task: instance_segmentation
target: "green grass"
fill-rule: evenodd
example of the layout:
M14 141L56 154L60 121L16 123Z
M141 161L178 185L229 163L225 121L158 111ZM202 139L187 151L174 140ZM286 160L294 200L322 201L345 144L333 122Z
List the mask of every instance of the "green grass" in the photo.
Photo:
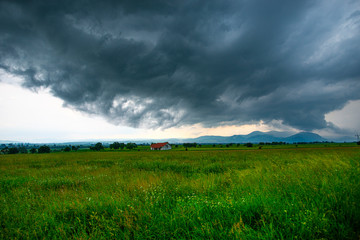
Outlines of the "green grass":
M79 152L42 154L0 155L0 239L62 239L66 238L95 239L235 239L359 239L360 231L360 147L326 148L315 149L308 148L274 149L267 149L248 151L205 151L117 152Z

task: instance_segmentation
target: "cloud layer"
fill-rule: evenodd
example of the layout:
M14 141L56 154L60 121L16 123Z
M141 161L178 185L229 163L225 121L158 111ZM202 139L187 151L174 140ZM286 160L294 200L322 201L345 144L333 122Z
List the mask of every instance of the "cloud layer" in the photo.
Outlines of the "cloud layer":
M102 115L111 122L128 126L161 128L200 123L207 127L228 124L281 121L285 124L303 130L321 129L329 125L325 120L324 114L343 107L348 101L360 99L360 2L351 0L295 1L276 0L238 1L154 1L0 1L0 69L24 78L24 87L35 89L41 87L49 88L53 95L64 100L66 106L92 114Z

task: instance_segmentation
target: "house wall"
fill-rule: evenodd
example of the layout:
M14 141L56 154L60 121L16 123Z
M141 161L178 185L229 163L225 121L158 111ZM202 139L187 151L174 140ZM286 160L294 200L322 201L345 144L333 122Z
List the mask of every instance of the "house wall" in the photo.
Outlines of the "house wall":
M160 150L170 150L171 149L171 145L168 144L162 147L161 148Z

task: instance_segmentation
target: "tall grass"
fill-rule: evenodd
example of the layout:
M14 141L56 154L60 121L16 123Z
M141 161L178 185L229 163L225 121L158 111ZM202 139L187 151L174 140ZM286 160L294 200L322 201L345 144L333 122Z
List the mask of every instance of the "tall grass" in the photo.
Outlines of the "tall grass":
M12 155L0 156L0 239L48 238L145 239L191 238L222 239L228 238L253 239L358 239L360 226L360 148L344 148L342 149L293 149L283 150L179 152L174 151L162 152L145 152L57 153L38 155Z

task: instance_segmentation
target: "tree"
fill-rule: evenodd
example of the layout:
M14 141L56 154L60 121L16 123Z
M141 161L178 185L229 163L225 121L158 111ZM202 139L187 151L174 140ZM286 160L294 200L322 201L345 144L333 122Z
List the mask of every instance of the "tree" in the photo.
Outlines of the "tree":
M27 151L26 147L22 146L17 149L19 149L19 153L25 154L29 152Z
M71 150L72 149L68 146L64 148L64 152L70 152Z
M97 143L96 143L95 147L97 151L103 150L104 148L103 144L99 142Z
M116 150L120 148L120 149L124 149L125 145L124 143L115 142L112 144L110 144L110 149L115 149Z
M126 146L126 148L130 150L134 148L137 148L137 144L135 143L127 143Z
M37 149L36 148L32 148L31 150L30 148L30 153L32 153L33 154L37 152Z
M46 145L42 145L44 146L40 146L38 150L38 153L50 153L50 147Z
M9 148L9 152L7 153L11 154L15 154L19 153L19 149L16 147L11 147L13 148Z
M98 142L99 143L96 143L94 147L90 147L90 149L95 151L99 151L104 149L104 145L103 147L102 143Z
M185 143L182 145L186 148L187 148L190 147L188 148L192 147L196 147L197 145L197 143Z
M244 145L244 146L249 147L253 147L253 144L251 143L247 143L245 144Z
M75 151L76 151L81 147L79 146L72 146L72 150Z
M9 152L9 148L7 147L3 147L5 148L1 149L1 153L4 154L8 154Z

